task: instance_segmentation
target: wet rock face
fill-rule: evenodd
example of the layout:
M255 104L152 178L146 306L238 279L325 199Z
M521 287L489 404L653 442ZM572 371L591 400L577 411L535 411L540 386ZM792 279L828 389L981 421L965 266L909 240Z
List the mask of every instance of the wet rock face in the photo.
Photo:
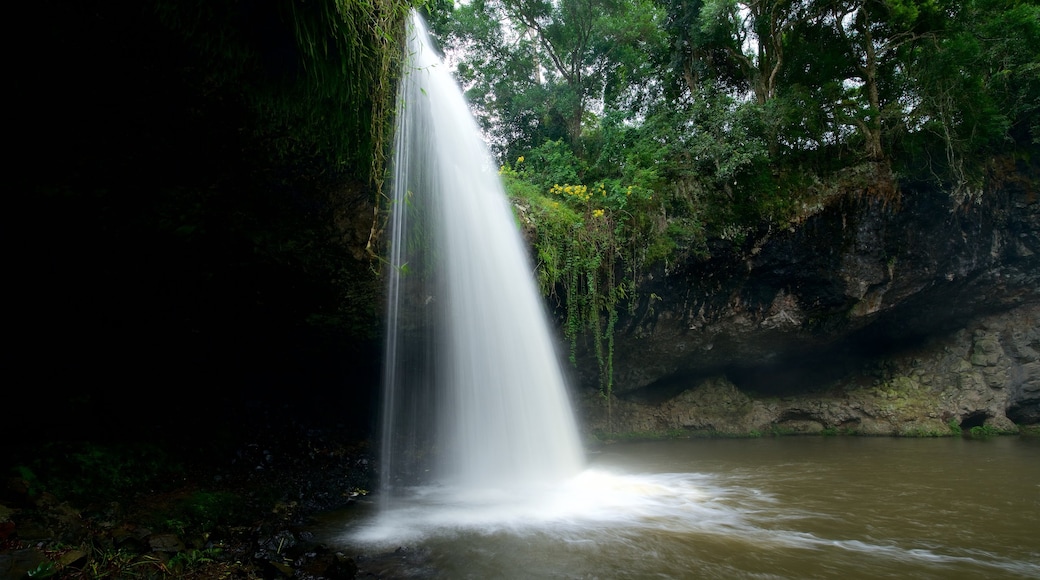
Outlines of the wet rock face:
M1007 371L1008 406L1007 417L1018 424L1040 424L1040 317L1033 316L1022 320L1005 333L1007 343L1006 352L1011 363Z
M1016 431L1016 425L1040 424L1040 305L1033 304L977 320L958 332L928 339L894 354L865 360L833 379L807 372L800 374L812 380L776 392L758 386L770 383L769 376L784 381L783 372L750 380L746 375L721 375L687 380L668 397L646 397L647 390L636 390L615 399L609 413L598 396L581 401L586 427L592 433L660 433L678 430L731 435L782 433L851 433L875 435L946 435L976 427L989 427L1001 431Z
M796 228L766 234L744 248L717 247L709 260L691 262L671 272L658 272L642 285L635 313L621 320L615 344L615 419L635 429L665 426L711 427L681 417L706 398L720 379L750 400L719 402L719 412L742 409L743 417L726 424L736 431L786 423L796 430L843 428L882 433L933 429L964 420L1005 424L1038 422L1036 304L1040 304L1040 201L1028 185L1007 184L978 203L958 204L942 191L905 191L899 204L852 196L837 200ZM657 407L663 420L651 420L640 410L627 420L625 404ZM594 364L579 364L583 384L594 385Z

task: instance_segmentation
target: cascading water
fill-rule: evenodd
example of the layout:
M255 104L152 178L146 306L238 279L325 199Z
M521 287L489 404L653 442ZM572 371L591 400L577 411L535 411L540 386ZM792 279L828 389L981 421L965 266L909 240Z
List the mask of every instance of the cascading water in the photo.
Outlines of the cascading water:
M392 498L400 487L433 482L469 492L559 482L580 472L584 460L558 357L531 271L531 265L497 172L459 86L434 50L421 16L413 12L409 25L407 51L400 89L393 164L393 204L382 461L383 498Z
M1035 522L1029 516L1029 490L1036 480L1035 462L1014 459L998 469L1021 487L999 502L979 507L961 497L961 486L987 479L969 473L956 486L911 462L891 467L898 454L853 452L854 462L833 445L854 444L825 438L817 442L826 455L818 464L773 439L711 442L692 448L671 442L601 452L586 470L562 377L522 243L497 176L459 88L432 49L421 18L413 14L400 98L396 139L383 452L383 499L373 518L352 521L343 539L350 545L391 555L370 560L375 575L386 577L698 577L841 578L990 576L1036 578L1040 572L1040 554L1027 542ZM984 519L995 519L1001 539L984 532L963 543L960 539ZM969 526L956 525L957 501L980 510ZM871 456L882 457L883 466L840 475ZM936 525L926 526L903 513L940 515ZM878 516L879 506L904 495L912 498L905 509L894 503ZM741 451L753 454L745 463L728 459ZM993 516L1005 504L1014 506L1003 516ZM950 501L929 504L936 492ZM915 472L924 483L903 481ZM834 506L818 501L829 493ZM401 552L408 543L424 548ZM929 490L936 480L946 489ZM705 465L711 473L690 472ZM859 497L878 497L860 505ZM649 472L628 473L630 466ZM860 440L856 446L881 444Z

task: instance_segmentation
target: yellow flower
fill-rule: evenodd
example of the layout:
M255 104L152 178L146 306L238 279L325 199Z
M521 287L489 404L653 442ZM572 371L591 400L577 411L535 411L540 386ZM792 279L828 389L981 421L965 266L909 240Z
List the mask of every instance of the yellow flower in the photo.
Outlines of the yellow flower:
M604 214L604 210L602 209L597 209L592 212L593 217L594 217L598 218L603 216Z
M524 156L519 156L517 160L517 163L523 163L525 159Z

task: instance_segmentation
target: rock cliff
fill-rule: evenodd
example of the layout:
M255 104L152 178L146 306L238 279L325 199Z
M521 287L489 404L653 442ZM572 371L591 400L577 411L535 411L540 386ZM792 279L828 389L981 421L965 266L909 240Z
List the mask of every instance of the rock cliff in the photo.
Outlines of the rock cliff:
M588 431L641 432L687 429L729 433L850 431L872 434L940 434L959 427L986 426L1004 430L1040 422L1040 205L1036 188L1036 168L994 172L985 196L961 201L940 190L905 186L898 200L883 200L853 191L835 197L818 212L786 230L765 232L742 247L716 245L710 258L690 261L669 271L656 271L641 284L636 305L619 323L614 352L615 385L609 413L602 397L587 388L581 406ZM595 365L587 354L578 360L579 381L590 387Z

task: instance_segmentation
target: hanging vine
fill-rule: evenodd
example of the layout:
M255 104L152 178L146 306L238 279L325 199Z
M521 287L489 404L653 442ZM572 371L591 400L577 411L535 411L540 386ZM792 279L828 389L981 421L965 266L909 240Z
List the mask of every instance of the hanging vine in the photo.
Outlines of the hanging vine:
M599 392L607 404L608 423L612 424L612 407L614 376L614 338L620 311L625 301L630 301L639 267L634 241L641 233L642 223L632 219L631 204L648 202L652 197L651 192L634 184L626 185L617 180L605 180L592 184L552 184L546 191L525 180L524 158L520 157L515 165L505 165L499 171L515 200L527 208L528 223L521 224L533 237L532 241L537 257L537 273L543 295L555 297L562 304L564 336L569 345L569 360L576 365L580 341L583 337L597 364Z

